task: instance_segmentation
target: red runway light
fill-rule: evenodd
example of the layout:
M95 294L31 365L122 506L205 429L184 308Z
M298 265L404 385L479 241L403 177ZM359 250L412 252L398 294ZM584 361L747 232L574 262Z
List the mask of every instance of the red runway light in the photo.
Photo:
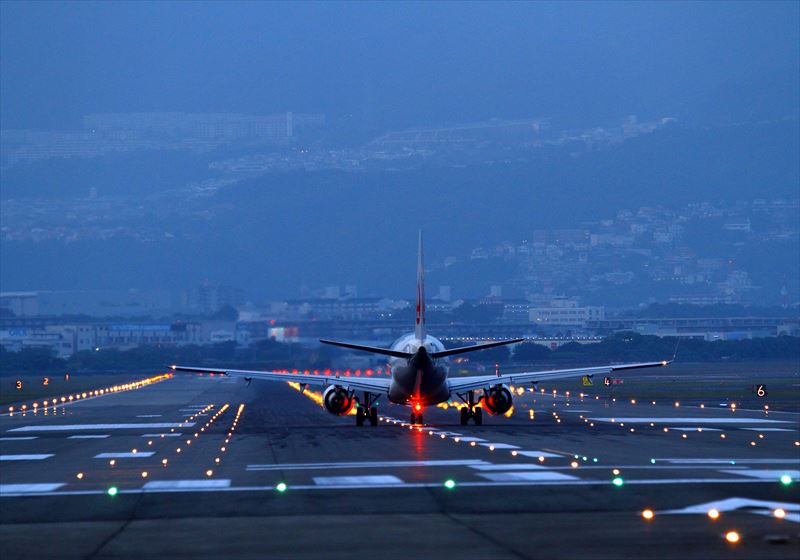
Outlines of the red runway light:
M420 404L416 404L415 406L415 410L417 411L420 411L422 408Z

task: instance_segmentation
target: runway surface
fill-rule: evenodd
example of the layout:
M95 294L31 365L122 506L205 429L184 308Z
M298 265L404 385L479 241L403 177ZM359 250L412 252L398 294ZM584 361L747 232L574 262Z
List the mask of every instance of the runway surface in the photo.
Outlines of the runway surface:
M484 426L459 426L457 409L427 408L423 427L404 423L409 410L381 403L381 425L356 428L354 417L331 417L310 396L286 385L187 374L116 392L21 410L0 416L0 555L4 558L351 558L364 553L382 558L425 558L465 555L475 558L786 558L796 555L800 541L800 437L797 412L719 408L717 401L706 405L613 399L601 388L575 386L570 394L526 391L516 398L513 417L486 417ZM732 545L724 535L736 530L741 540ZM709 518L711 508L719 511L718 519Z

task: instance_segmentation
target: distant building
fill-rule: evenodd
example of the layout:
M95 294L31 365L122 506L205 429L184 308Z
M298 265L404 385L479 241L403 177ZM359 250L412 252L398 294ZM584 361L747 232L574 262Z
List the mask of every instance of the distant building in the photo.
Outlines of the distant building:
M18 317L25 317L38 315L38 292L0 292L0 309L4 309Z
M565 298L556 298L550 302L550 306L536 307L529 309L529 318L532 323L543 325L554 325L584 327L590 321L597 321L605 319L605 312L604 307L586 306L579 306L577 300Z

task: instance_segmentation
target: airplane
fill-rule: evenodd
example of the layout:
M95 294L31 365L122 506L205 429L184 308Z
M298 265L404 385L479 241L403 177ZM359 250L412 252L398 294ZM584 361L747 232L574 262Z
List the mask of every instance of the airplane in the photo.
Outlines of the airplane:
M523 342L522 338L477 344L469 346L447 349L439 339L427 334L425 300L422 232L420 232L418 250L415 327L413 331L400 337L388 348L321 339L321 343L390 357L391 376L387 379L357 377L321 376L275 371L256 371L172 365L174 371L212 373L245 378L248 382L254 379L267 381L296 382L302 386L318 386L323 388L322 400L324 408L331 414L342 416L349 414L356 407L356 425L363 426L367 420L372 427L378 424L378 400L385 396L390 402L411 407L410 424L423 424L423 408L449 401L455 395L464 403L460 408L460 424L467 425L471 419L475 425L483 425L483 408L492 416L504 414L513 406L513 395L508 385L532 384L535 388L539 382L582 377L604 376L617 371L666 366L674 360L669 360L601 366L478 376L449 377L449 358L455 355Z

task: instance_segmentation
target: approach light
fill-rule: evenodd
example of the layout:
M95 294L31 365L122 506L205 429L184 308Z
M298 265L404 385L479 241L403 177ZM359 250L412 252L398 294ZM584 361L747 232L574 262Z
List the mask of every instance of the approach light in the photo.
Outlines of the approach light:
M779 519L783 519L785 517L786 513L784 509L782 508L776 508L773 512L774 517Z
M713 508L709 510L708 510L707 514L710 519L715 520L719 518L720 514L720 513L717 509Z
M646 509L642 511L642 517L646 520L652 520L654 516L654 511L650 509Z
M447 479L444 483L444 487L450 490L454 489L456 485L455 481L452 479Z

